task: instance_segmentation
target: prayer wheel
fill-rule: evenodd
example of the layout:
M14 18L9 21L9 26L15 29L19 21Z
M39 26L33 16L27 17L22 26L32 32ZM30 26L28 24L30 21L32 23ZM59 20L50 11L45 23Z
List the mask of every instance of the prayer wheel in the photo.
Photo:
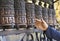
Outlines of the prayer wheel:
M38 19L42 19L42 7L38 5L35 5L35 17Z
M44 7L42 9L42 14L43 18L47 24L48 22L48 9Z
M52 14L53 24L54 26L58 23L56 23L56 18L55 14L56 14L54 9L51 10L53 11Z
M15 23L17 27L17 28L21 28L21 27L25 28L26 26L26 16L25 5L25 1L23 0L14 0L14 4L15 12Z
M28 3L27 1L26 6L26 12L27 24L28 27L34 27L34 21L35 23L34 17L35 19L35 10L34 12L35 7L33 3Z
M13 28L15 24L15 20L14 15L15 14L14 11L14 0L0 0L0 26L4 27L5 28Z
M48 23L49 25L53 25L53 19L52 15L53 13L52 9L48 9Z

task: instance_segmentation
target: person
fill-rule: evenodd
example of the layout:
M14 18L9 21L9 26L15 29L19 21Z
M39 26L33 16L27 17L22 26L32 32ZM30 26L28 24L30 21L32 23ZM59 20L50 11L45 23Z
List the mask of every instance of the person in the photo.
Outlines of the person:
M60 41L60 32L56 30L51 28L51 26L49 26L42 18L41 20L37 19L35 21L35 25L37 29L42 30L45 32L46 36L52 39L54 39L58 41Z

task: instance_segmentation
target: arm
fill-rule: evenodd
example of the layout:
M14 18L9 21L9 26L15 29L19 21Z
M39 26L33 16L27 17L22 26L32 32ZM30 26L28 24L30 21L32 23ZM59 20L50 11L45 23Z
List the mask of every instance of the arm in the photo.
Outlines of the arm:
M47 26L49 25L42 19L43 20L36 19L35 25L37 29L39 29L45 31L45 33L47 37L52 39L52 38L58 41L60 41L60 32L57 31L51 28L51 26Z
M47 30L45 32L46 36L50 38L52 38L58 41L60 41L60 32L57 31L53 29L49 26Z

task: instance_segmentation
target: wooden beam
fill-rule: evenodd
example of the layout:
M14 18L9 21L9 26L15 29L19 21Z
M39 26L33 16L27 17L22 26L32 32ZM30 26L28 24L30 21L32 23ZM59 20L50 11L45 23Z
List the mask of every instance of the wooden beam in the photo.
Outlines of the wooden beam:
M0 31L0 36L12 35L14 35L24 33L28 34L29 33L39 32L40 34L41 31L37 29L31 29L25 30L27 29L23 30L12 30Z

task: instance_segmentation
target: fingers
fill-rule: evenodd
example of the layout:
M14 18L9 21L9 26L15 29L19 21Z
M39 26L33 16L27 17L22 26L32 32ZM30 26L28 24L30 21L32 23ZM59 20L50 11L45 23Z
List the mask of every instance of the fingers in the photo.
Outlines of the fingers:
M42 18L41 20L44 25L46 23Z
M47 29L48 27L48 25L43 19L41 20L43 24L43 27Z
M41 20L44 24L44 20L42 19Z
M35 25L37 29L46 30L48 27L47 23L42 19L38 20L40 19L35 19Z
M42 19L35 19L36 22L40 22L44 23L46 22Z
M35 19L35 23L41 23L42 22L41 19Z
M35 22L39 23L42 22L43 24L46 23L43 19L35 19Z
M40 21L42 20L36 19L34 20L36 21Z
M35 21L39 21L44 22L44 20L42 19L35 19Z
M37 19L35 19L35 25L38 29L39 27L40 25L41 27L41 20Z
M35 24L37 25L41 24L41 20L37 19L35 19Z

